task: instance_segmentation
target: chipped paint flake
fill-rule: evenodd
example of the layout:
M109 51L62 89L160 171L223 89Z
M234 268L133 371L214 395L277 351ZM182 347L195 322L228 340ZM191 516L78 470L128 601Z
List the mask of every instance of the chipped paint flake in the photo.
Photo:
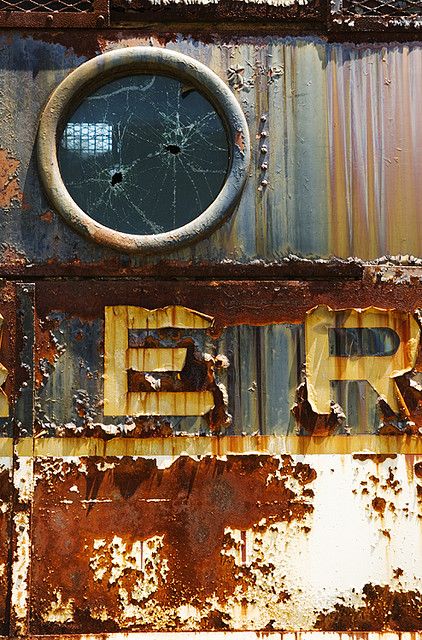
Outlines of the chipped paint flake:
M27 632L27 619L29 596L28 589L30 561L30 550L31 546L30 539L30 518L28 513L24 512L15 514L14 523L16 534L16 550L13 563L12 572L12 589L11 602L14 615L16 628L19 635L25 635Z
M155 536L148 539L135 541L132 545L128 545L119 536L115 536L107 546L105 540L94 540L93 547L95 552L90 559L90 566L94 574L94 580L110 585L117 584L122 612L125 618L139 617L141 611L136 603L140 603L151 597L157 590L160 583L165 582L168 571L168 564L166 559L160 558L160 551L163 546L163 536Z
M18 493L18 498L21 503L27 503L32 499L34 487L33 474L33 458L24 456L18 458L14 473L13 479L14 485Z
M0 148L0 207L7 209L9 208L14 204L22 204L23 200L23 193L20 186L17 174L20 166L20 162L14 158L9 151Z
M74 600L71 598L66 601L63 601L63 597L60 590L56 590L55 593L56 600L51 602L50 607L42 616L45 622L62 623L73 621L74 609Z

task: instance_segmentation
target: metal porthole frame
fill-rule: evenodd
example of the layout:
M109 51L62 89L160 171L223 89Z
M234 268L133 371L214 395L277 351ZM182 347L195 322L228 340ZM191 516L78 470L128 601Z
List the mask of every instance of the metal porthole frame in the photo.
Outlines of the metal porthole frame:
M84 63L68 75L54 91L48 101L41 116L37 141L37 155L40 178L51 205L74 229L96 242L123 252L146 254L158 253L173 250L200 239L209 234L231 214L238 200L247 177L250 158L250 139L246 119L236 99L230 89L216 74L203 64L183 54L156 47L129 47L106 53ZM60 174L57 153L57 145L68 118L84 98L99 87L120 77L139 73L168 75L189 83L208 99L222 120L226 130L230 153L229 167L223 187L208 208L192 221L174 230L153 235L139 235L120 232L98 223L79 207L69 194Z

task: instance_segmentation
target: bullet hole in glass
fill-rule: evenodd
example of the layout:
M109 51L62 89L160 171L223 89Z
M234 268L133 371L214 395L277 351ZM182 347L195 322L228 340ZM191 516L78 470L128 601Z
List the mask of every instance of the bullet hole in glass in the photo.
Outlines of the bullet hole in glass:
M115 172L112 176L111 181L111 185L114 186L122 182L123 181L123 177L121 172Z
M181 147L179 145L175 144L168 144L165 146L165 150L174 155L178 155L181 151Z

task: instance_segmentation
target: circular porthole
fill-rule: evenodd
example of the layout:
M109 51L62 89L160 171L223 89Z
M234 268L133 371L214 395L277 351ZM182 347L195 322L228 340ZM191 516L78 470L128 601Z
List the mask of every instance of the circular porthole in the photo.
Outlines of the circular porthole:
M38 164L43 185L53 207L76 229L96 241L126 252L150 253L174 249L205 236L232 212L246 179L250 153L249 135L245 117L231 91L220 78L204 65L184 55L154 47L134 47L106 53L80 66L59 85L50 98L41 117L38 138Z

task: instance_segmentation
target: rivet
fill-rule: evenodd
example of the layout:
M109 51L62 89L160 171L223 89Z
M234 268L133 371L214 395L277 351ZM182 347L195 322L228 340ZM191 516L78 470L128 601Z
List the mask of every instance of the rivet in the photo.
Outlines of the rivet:
M267 146L263 145L261 148L261 152L262 154L266 154L268 150Z
M268 181L265 179L261 181L261 185L264 187L266 187L268 185Z
M266 122L267 118L268 117L264 114L262 114L260 119L262 123L263 122Z
M268 164L265 162L261 164L261 170L266 171L268 168Z
M47 14L46 21L48 24L52 24L54 19L54 18L52 14L49 14L48 16Z
M266 138L268 136L268 132L264 130L263 130L260 135L262 138Z
M98 26L100 26L104 25L105 21L105 19L103 15L98 15L96 21Z

